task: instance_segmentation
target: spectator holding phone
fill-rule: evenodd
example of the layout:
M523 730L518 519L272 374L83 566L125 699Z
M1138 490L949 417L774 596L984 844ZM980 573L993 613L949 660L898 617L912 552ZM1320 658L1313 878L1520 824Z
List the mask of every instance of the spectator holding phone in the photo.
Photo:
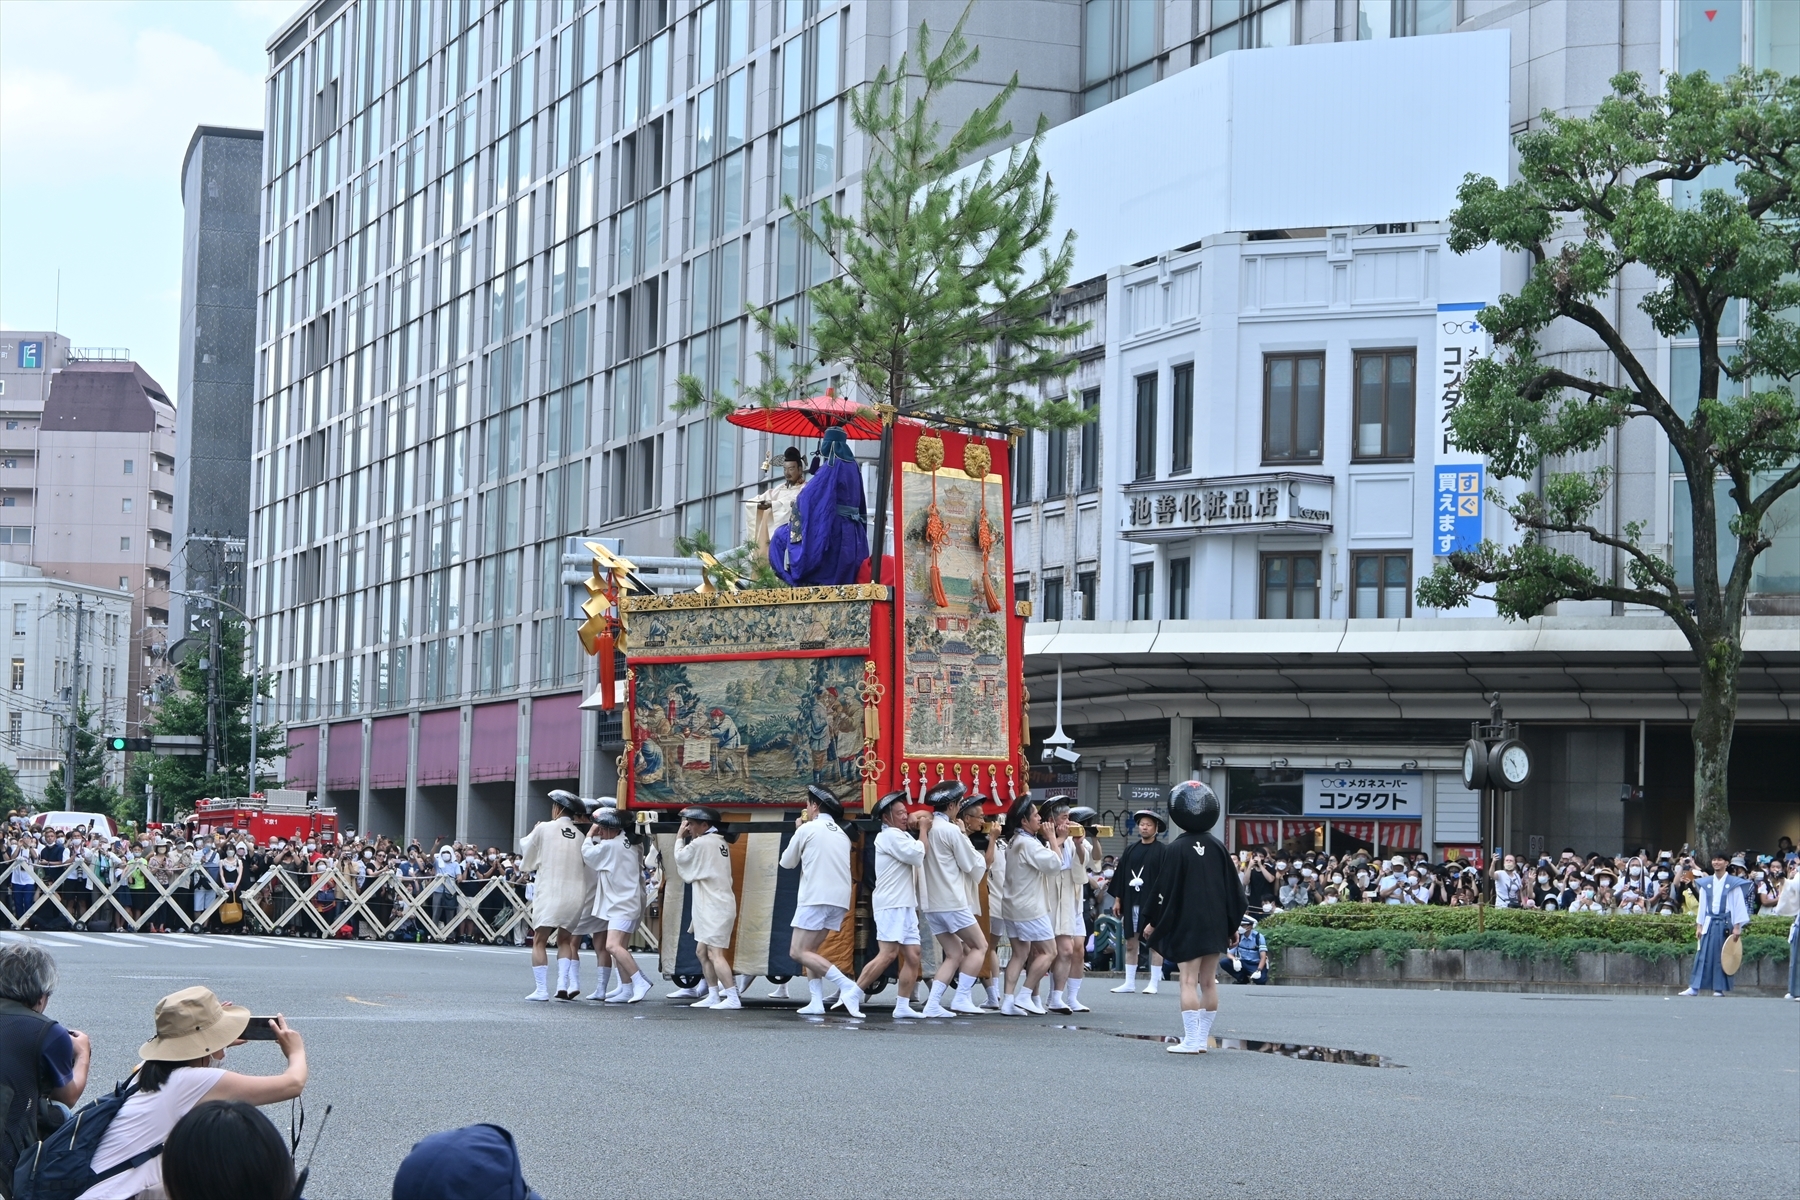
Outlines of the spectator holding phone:
M163 1147L175 1126L192 1109L206 1101L239 1101L259 1107L300 1096L309 1076L303 1040L279 1015L268 1020L268 1029L287 1060L286 1069L274 1077L245 1075L223 1069L226 1048L242 1044L252 1018L247 1008L221 1003L211 990L196 985L164 997L155 1007L155 1036L138 1050L142 1061L134 1073L133 1088L95 1150L91 1166L96 1173ZM148 1190L153 1196L163 1188L163 1162L157 1153L140 1164L106 1178L83 1193L77 1200L129 1200Z

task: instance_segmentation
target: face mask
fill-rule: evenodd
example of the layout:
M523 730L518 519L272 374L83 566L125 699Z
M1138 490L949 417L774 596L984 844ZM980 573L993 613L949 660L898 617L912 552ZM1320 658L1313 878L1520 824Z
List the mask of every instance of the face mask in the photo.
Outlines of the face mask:
M1341 884L1343 881L1343 876L1340 874L1334 874L1331 881L1335 884Z

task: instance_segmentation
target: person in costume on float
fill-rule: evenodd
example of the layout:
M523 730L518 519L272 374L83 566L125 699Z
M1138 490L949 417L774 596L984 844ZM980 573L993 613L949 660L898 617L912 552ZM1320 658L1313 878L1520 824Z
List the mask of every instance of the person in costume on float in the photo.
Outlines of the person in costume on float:
M773 531L788 524L791 519L795 502L805 483L804 458L798 447L789 446L782 455L782 480L745 503L749 510L746 526L752 530L752 538L761 554L766 556Z
M733 890L730 846L720 828L722 819L714 809L692 806L680 812L682 823L673 862L679 882L691 886L691 900L687 915L708 989L707 995L689 1007L731 1010L743 1008L727 951L736 922L736 902Z
M924 799L934 812L920 835L925 844L923 913L927 927L937 940L943 958L931 985L928 1001L921 1013L928 1017L948 1017L955 1013L978 1015L984 1011L969 996L986 955L986 941L968 904L965 876L985 873L985 860L959 826L947 814L959 807L968 790L958 781L942 781L928 789ZM943 996L954 981L954 992L949 1007L942 1005Z
M1748 887L1728 874L1730 859L1722 852L1714 852L1711 861L1713 874L1699 878L1695 886L1700 900L1696 914L1698 942L1689 987L1678 994L1691 997L1710 989L1715 996L1721 996L1732 989L1732 979L1721 964L1727 938L1740 938L1742 929L1750 920L1746 898Z
M1049 910L1050 883L1062 867L1062 843L1052 823L1043 820L1037 802L1026 796L1015 801L1009 809L1002 834L1006 844L1006 861L1004 905L1006 932L1013 950L1007 965L1000 1011L1002 1015L1043 1014L1046 1010L1036 999L1036 989L1055 958L1055 937Z
M594 816L591 838L583 846L583 858L598 880L594 912L604 923L601 975L595 992L607 1003L636 1003L642 1001L653 988L628 948L632 934L643 917L644 897L641 857L633 834L626 827L626 818L602 798L602 807ZM616 970L617 988L607 989L610 974Z
M1067 798L1055 798L1048 802L1047 818L1051 821L1061 842L1061 869L1050 879L1050 913L1055 939L1051 995L1047 1007L1050 1011L1068 1014L1089 1009L1079 1003L1078 994L1084 971L1085 923L1082 912L1082 896L1092 846L1074 819L1072 803ZM1091 818L1095 811L1084 807L1081 811Z
M553 934L556 940L558 972L555 998L567 1000L579 997L577 940L572 930L580 924L592 902L591 875L583 861L581 847L582 836L576 822L586 823L589 808L581 798L562 789L551 791L552 819L538 824L518 842L522 871L535 873L531 904L532 964L536 987L526 1000L549 1001L552 997L548 989L548 945Z
M797 830L778 862L782 869L799 869L801 874L792 928L790 956L803 967L811 1000L799 1010L800 1016L825 1014L825 983L830 982L838 994L838 1004L855 1017L862 1017L855 983L818 950L830 932L838 931L852 904L851 844L840 823L844 810L839 798L823 787L808 785L806 807L796 820Z
M1135 993L1143 912L1165 847L1159 839L1167 827L1164 818L1153 810L1145 809L1132 814L1138 839L1126 847L1117 861L1111 887L1114 915L1120 918L1125 936L1125 981L1111 990L1116 993ZM1152 949L1150 978L1145 988L1146 994L1156 994L1163 970L1163 958Z
M914 872L925 860L925 847L912 831L924 828L932 818L929 810L908 814L906 791L892 791L879 798L872 813L881 826L875 838L875 883L871 903L879 953L865 964L854 985L859 1003L896 960L900 961L893 1020L918 1018L921 1014L911 1008L911 998L920 974L921 961L918 898Z
M1242 883L1222 843L1210 831L1220 818L1220 804L1210 787L1200 781L1188 781L1171 789L1169 815L1185 832L1166 848L1144 914L1143 936L1165 959L1179 963L1183 1038L1168 1047L1170 1053L1205 1054L1210 1030L1218 1011L1217 974L1219 958L1230 943L1248 906Z
M977 978L988 993L988 1002L981 1007L998 1010L1000 998L1000 983L994 949L993 906L990 901L998 843L988 837L986 808L990 797L977 794L962 801L957 810L957 821L975 849L983 856L983 872L964 875L965 892L972 912L988 943Z
M841 427L827 430L820 446L821 465L799 493L791 519L772 534L767 557L776 573L788 586L824 586L854 584L868 555L867 516L860 470Z

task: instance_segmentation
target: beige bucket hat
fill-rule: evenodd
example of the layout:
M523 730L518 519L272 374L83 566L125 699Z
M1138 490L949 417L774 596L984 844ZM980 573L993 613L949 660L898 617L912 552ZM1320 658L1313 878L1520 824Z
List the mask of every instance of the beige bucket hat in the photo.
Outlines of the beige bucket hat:
M139 1057L147 1061L187 1062L222 1050L241 1037L251 1018L250 1010L242 1006L222 1003L209 988L195 985L163 997L155 1007L156 1036L140 1047Z

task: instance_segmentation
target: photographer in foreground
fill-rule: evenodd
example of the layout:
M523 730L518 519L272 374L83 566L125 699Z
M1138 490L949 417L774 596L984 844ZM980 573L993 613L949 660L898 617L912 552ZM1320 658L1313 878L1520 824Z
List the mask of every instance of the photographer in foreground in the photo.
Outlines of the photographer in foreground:
M90 1043L82 1032L68 1030L43 1013L58 981L55 964L48 951L27 940L0 946L0 1085L9 1097L0 1129L0 1195L10 1195L13 1170L22 1151L34 1144L42 1132L61 1124L62 1106L74 1105L85 1089L90 1059Z
M129 1200L148 1190L153 1196L163 1190L162 1148L177 1123L199 1104L209 1101L240 1101L258 1107L299 1097L309 1077L302 1037L278 1015L269 1021L275 1040L287 1060L284 1072L273 1076L245 1075L223 1069L226 1048L242 1044L252 1014L244 1007L221 1003L211 990L196 985L164 997L155 1007L155 1036L140 1048L141 1062L134 1075L131 1092L95 1149L90 1167L97 1175L136 1158L148 1156L143 1162L101 1180L80 1195L79 1200Z

